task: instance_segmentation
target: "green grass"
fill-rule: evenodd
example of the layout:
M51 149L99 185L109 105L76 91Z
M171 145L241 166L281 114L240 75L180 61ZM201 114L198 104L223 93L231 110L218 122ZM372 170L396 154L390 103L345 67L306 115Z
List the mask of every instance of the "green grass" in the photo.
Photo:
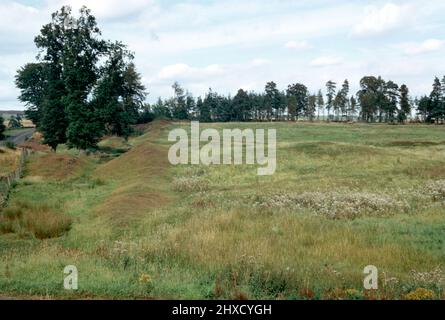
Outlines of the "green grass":
M278 138L278 166L274 176L257 177L255 166L170 166L167 159L168 131L178 126L188 128L187 124L155 123L144 136L133 138L127 143L111 137L101 143L101 153L87 157L62 148L57 155L35 154L29 160L26 175L13 190L9 204L11 208L25 205L24 216L29 208L40 208L70 219L70 229L62 228L63 236L41 239L25 228L0 235L0 295L64 298L197 298L218 299L227 298L300 299L371 298L392 299L422 297L423 291L413 291L419 288L430 290L436 298L444 298L445 278L445 209L440 181L445 180L445 128L437 126L417 126L255 123L208 124L201 127L228 128L276 128ZM379 270L379 289L376 293L363 291L363 267L374 264ZM73 293L63 289L63 267L74 264L79 269L79 291ZM331 211L339 215L325 214L324 204ZM433 200L430 196L431 189L439 195ZM349 209L353 214L341 215ZM63 174L68 167L72 174Z

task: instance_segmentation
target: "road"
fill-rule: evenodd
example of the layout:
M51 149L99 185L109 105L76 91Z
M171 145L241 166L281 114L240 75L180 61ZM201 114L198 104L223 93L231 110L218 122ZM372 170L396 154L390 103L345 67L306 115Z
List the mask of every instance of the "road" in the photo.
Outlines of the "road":
M19 144L24 142L30 138L32 138L31 137L35 131L34 127L29 129L27 129L21 130L15 133L11 136L7 137L5 140L1 141L0 140L0 145L4 145L7 141L13 142L15 144Z

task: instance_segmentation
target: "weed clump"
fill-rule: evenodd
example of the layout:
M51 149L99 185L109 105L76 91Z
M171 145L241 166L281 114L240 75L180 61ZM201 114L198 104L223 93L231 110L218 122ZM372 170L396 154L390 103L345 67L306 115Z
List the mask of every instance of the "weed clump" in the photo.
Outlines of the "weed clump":
M433 181L426 184L424 192L429 196L433 198L434 201L445 201L445 180L436 180L438 181Z
M209 190L209 181L200 177L196 176L191 176L193 177L178 177L174 179L172 183L173 187L174 190L180 192L201 192Z
M302 210L306 209L311 210L318 214L334 219L352 219L364 215L382 216L390 214L396 211L404 211L408 209L408 204L402 201L395 200L385 196L377 194L360 192L308 192L300 194L285 194L275 195L261 200L256 204L261 207L274 209L279 208Z
M28 204L20 203L12 207L5 209L0 215L0 233L4 234L9 233L15 233L22 236L31 235L38 239L46 239L59 237L61 236L70 230L72 222L69 217L61 213L57 213L50 207L41 205L37 206L32 206Z

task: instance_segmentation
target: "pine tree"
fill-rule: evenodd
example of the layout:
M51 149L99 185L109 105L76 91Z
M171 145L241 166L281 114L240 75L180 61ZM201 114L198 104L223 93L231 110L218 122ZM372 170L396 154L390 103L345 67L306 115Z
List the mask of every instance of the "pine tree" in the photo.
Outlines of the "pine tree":
M317 120L320 120L320 111L322 111L324 117L324 100L323 95L321 90L318 91L317 100L317 105L318 113Z
M326 83L327 93L326 92L327 99L327 103L326 108L328 112L328 120L330 116L330 111L333 107L336 89L336 83L330 80Z
M399 105L400 103L400 109L398 115L398 121L402 123L405 122L408 116L411 112L411 106L409 98L409 92L408 88L404 83L400 88L399 90L400 94L400 100Z
M436 77L433 84L433 89L430 95L430 104L431 112L429 116L430 120L434 118L436 120L438 120L444 117L445 113L443 111L443 102L442 85L439 79L439 78Z
M202 122L210 122L212 121L212 117L211 113L213 104L213 100L214 96L211 89L209 89L209 93L205 97L204 101L200 101L201 97L198 101L199 119Z

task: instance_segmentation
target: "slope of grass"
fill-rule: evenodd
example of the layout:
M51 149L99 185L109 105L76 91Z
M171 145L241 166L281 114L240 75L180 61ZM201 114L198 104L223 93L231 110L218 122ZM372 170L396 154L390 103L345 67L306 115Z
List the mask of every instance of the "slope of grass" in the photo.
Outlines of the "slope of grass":
M42 208L70 219L70 229L63 232L61 236L43 240L31 233L9 232L0 236L0 292L4 294L46 296L58 298L101 297L124 298L290 298L309 299L374 298L389 299L419 297L443 298L445 275L445 213L441 180L445 180L445 131L443 127L415 126L256 123L248 124L209 124L202 127L225 128L276 128L278 138L278 168L273 176L258 177L255 166L171 166L167 160L169 130L178 127L188 128L187 124L157 122L149 127L146 134L126 142L111 138L101 143L102 153L87 157L63 149L56 155L45 153L35 154L29 161L26 176L13 191L11 207L25 204L29 208ZM76 265L79 271L79 291L73 293L62 289L63 269L67 265ZM370 264L378 267L380 289L376 292L363 291L363 268ZM339 215L324 215L325 206Z

